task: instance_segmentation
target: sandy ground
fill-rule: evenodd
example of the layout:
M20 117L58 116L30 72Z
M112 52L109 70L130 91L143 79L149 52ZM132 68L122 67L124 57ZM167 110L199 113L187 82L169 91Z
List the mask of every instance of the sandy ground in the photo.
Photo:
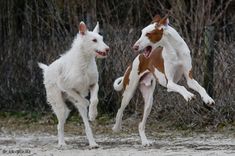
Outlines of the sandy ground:
M189 130L184 131L174 130L170 130L164 127L155 121L147 123L146 134L148 138L153 144L149 147L142 147L139 135L138 134L138 120L134 119L128 119L123 122L122 132L116 134L112 132L111 128L112 128L114 121L108 121L102 118L91 124L95 138L100 147L97 149L89 149L88 142L85 136L84 129L84 125L80 122L71 118L69 122L65 126L65 140L68 146L61 148L57 147L56 124L51 117L36 121L32 121L30 117L13 117L2 117L0 120L0 156L79 156L235 156L235 138L234 127L231 127L229 131L225 130L216 133L208 130L201 132L193 132Z
M118 134L100 135L102 134L96 135L97 142L101 147L97 149L89 149L87 141L85 136L80 136L72 134L66 134L66 138L67 146L62 148L57 147L57 137L54 135L44 133L40 134L0 134L0 156L11 156L15 155L28 156L93 156L153 156L151 155L160 156L207 156L235 156L235 138L231 135L225 136L222 134L190 134L186 136L183 134L174 134L163 132L156 135L152 134L148 134L149 137L153 144L151 147L142 147L140 144L140 139L138 134Z

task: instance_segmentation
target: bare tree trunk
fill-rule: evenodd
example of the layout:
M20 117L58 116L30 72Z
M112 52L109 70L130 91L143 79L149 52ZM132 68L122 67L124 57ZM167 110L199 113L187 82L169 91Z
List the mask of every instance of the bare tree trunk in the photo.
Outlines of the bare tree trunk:
M205 54L204 72L204 86L211 97L212 95L213 97L213 78L214 60L214 37L215 33L214 30L214 26L207 26L206 25L204 34L205 50L204 48Z
M93 28L95 25L97 20L96 11L96 0L88 0L86 18L86 23L89 29L90 27L90 29Z

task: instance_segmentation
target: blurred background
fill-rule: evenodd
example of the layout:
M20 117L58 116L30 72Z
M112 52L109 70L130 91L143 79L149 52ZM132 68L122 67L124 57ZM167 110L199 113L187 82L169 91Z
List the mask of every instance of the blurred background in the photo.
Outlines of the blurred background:
M106 116L113 119L121 103L122 93L115 92L112 86L114 81L117 77L122 76L126 68L133 60L137 54L132 51L131 47L141 34L141 29L149 24L156 14L163 16L169 12L170 25L174 27L184 39L190 48L193 61L193 74L195 79L206 88L215 101L215 106L211 108L205 105L202 101L198 93L191 91L197 95L197 99L187 103L182 96L176 93L168 93L165 88L157 85L155 91L153 108L150 117L151 120L157 123L163 123L178 127L187 128L195 128L210 127L217 128L226 125L235 125L235 34L235 0L134 0L23 0L0 0L0 112L1 116L17 113L24 113L39 116L43 116L53 113L46 101L46 96L43 81L42 72L37 65L37 62L42 62L48 64L59 58L60 55L70 48L73 39L78 31L77 26L80 21L85 21L91 31L95 27L96 21L100 21L101 33L104 37L104 41L110 46L111 50L107 59L97 60L100 75L99 82L100 87L99 96L99 117ZM141 94L137 91L131 102L125 112L125 117L136 116L141 116L143 105ZM72 112L70 116L77 115L77 110L71 106ZM184 79L179 83L186 86Z

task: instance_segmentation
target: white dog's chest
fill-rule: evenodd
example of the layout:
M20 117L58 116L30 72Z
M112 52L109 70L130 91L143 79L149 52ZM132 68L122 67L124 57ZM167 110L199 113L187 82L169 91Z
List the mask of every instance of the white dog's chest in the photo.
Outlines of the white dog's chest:
M87 93L91 86L97 83L98 81L98 73L97 68L89 69L88 67L88 69L82 72L78 73L74 81L73 80L74 84L73 88L77 90L82 94L87 94Z

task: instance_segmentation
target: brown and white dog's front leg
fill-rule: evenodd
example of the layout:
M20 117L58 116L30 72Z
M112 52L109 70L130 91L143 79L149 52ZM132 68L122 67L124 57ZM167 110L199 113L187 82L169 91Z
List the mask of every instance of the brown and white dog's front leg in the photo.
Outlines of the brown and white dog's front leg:
M165 63L165 74L168 81L167 84L167 89L168 91L172 91L177 92L182 95L187 102L191 100L193 97L194 99L194 94L193 94L187 90L184 86L179 85L174 82L174 78L175 72L178 72L176 71L175 70L174 65L171 63Z
M187 81L187 85L192 89L198 92L205 103L211 106L212 105L215 103L213 99L209 96L204 88L194 79L193 78L192 74L192 70L190 67L186 69L185 68L184 75Z
M150 114L153 102L153 93L156 85L156 81L152 74L150 72L149 74L144 77L144 78L140 83L140 90L144 99L145 105L143 114L143 118L139 125L139 132L141 139L143 147L144 146L150 146L151 144L148 140L145 134L145 127L147 119L147 118L149 115Z
M89 120L91 121L94 121L98 114L97 108L98 100L98 94L99 86L97 82L95 85L91 87L90 92L91 95L89 109L89 114L88 112L89 116Z

